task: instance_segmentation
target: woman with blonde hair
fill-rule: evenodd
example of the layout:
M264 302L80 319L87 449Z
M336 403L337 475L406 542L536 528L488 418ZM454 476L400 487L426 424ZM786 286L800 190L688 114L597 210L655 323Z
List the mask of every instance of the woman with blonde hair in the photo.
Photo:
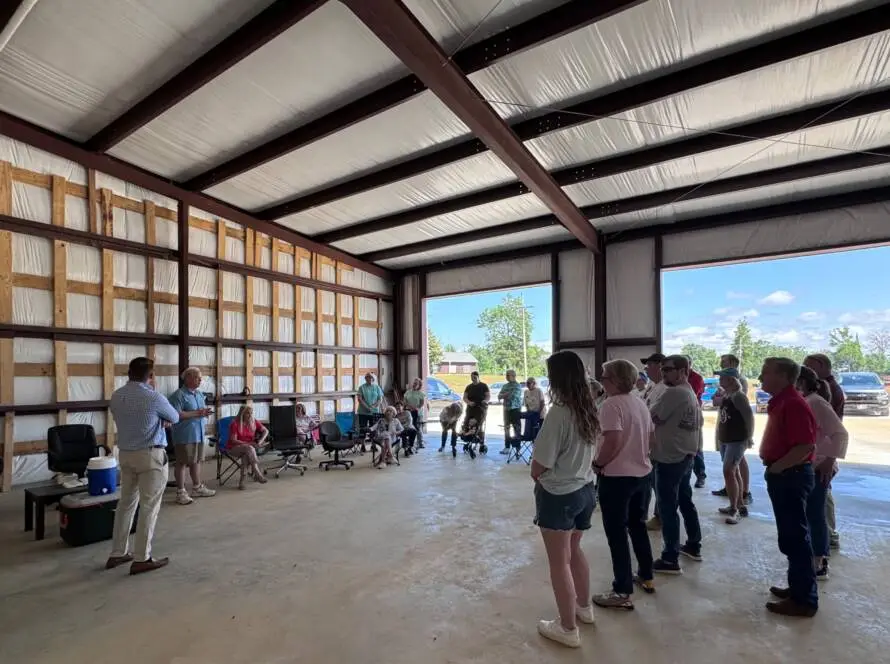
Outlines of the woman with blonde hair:
M589 566L580 545L583 532L591 527L591 517L595 504L592 465L599 426L594 400L581 359L572 351L559 351L548 358L547 365L552 405L537 437L531 464L531 477L535 482L536 524L540 528L548 559L551 582L559 613L559 619L538 621L538 632L544 637L570 647L580 647L580 634L576 622L592 624L594 620L589 591Z
M242 491L245 487L245 476L248 464L255 480L264 485L267 481L259 465L255 447L264 443L269 434L268 430L259 422L254 419L252 406L245 405L240 407L238 414L229 426L228 454L232 457L240 460L240 476L238 488ZM259 432L260 437L256 438Z
M613 576L612 591L593 596L593 603L606 608L633 609L631 598L634 582L647 593L653 593L653 556L645 522L647 495L652 467L649 457L651 435L654 430L654 425L648 409L643 400L633 394L638 376L637 368L628 360L618 359L603 364L602 384L608 396L599 410L602 439L593 467L598 474L598 493L604 529L612 558ZM628 535L638 564L638 574L633 576Z

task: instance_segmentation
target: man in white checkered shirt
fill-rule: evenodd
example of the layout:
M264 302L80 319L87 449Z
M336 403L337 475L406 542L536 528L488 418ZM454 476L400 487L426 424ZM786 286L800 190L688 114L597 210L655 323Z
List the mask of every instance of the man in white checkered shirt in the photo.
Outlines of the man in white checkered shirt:
M151 542L168 476L168 464L165 429L179 421L178 413L164 396L152 388L154 361L140 356L130 362L128 370L129 382L112 394L110 407L118 432L118 443L121 477L120 498L115 516L112 552L106 564L106 570L131 562L130 574L137 574L161 568L168 564L169 558L152 559ZM137 506L141 508L133 552L129 552L129 535Z

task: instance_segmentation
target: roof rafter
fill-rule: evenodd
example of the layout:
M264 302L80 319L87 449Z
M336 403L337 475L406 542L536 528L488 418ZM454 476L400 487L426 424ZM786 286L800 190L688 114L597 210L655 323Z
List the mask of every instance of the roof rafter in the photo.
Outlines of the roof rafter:
M415 73L442 102L473 131L530 190L536 194L570 232L592 251L598 251L599 243L597 231L510 128L497 114L400 0L343 0L344 4L411 70Z
M700 230L736 226L742 224L813 213L858 205L890 202L890 186L883 186L846 193L830 195L816 198L736 211L673 223L602 234L606 245L629 241L665 236ZM538 245L518 250L508 250L479 255L440 260L400 269L396 273L402 276L407 274L446 269L465 268L528 257L546 255L556 251L566 251L584 248L576 239ZM869 244L860 240L839 245L845 247ZM890 242L890 229L885 240L877 239L873 243ZM795 252L777 252L773 255L782 255Z
M197 208L301 247L327 256L381 277L391 280L393 276L387 269L362 260L348 253L320 243L286 227L269 221L257 219L248 213L202 193L188 191L164 178L107 155L86 150L79 144L57 134L0 111L0 134L69 160L89 169L94 169Z
M633 109L728 78L885 31L890 29L890 13L885 5L881 6L787 35L672 72L663 76L549 113L516 123L512 129L523 141ZM276 219L389 184L485 152L485 146L475 138L406 160L313 192L299 195L255 213L262 219Z
M191 178L184 186L193 190L203 190L305 146L406 101L425 90L426 86L414 75L409 75L343 106L327 115L295 128L221 164ZM646 0L601 0L595 3L588 0L570 0L569 2L460 50L452 58L461 70L468 74L481 70L503 59L581 28L635 5L641 4Z
M858 97L844 104L838 99L802 110L724 128L718 133L705 133L669 143L564 168L551 172L557 183L564 186L595 180L714 150L746 144L795 131L803 127L810 128L890 110L890 90L883 90ZM421 206L330 231L314 236L317 240L329 243L398 227L437 216L457 212L469 208L527 194L529 190L522 183L513 182Z
M846 153L831 157L683 187L621 199L581 208L591 219L603 218L625 213L655 209L682 200L691 200L755 189L773 184L796 181L890 163L890 144L866 153ZM436 238L359 255L362 259L375 262L463 244L472 241L504 236L554 225L557 221L550 214L520 221L503 224L459 235Z
M105 152L232 67L323 5L327 0L276 0L275 2L164 83L86 141L85 146L90 151Z

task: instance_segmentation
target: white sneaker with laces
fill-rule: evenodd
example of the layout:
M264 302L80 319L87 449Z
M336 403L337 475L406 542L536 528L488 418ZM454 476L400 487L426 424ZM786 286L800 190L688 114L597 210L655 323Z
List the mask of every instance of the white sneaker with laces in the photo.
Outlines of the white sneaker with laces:
M585 607L576 606L575 610L576 618L582 623L590 625L594 625L595 621L594 612L592 604Z
M186 490L182 489L177 491L176 503L180 505L188 505L194 502L193 498L190 496Z
M210 497L215 496L216 492L215 490L210 489L203 484L193 488L190 496L194 498L201 497Z
M561 624L559 620L542 620L538 622L538 631L540 635L554 641L571 648L577 648L581 646L580 634L577 627L573 630L566 630Z
M741 517L738 511L726 516L725 523L729 525L737 525L740 521Z

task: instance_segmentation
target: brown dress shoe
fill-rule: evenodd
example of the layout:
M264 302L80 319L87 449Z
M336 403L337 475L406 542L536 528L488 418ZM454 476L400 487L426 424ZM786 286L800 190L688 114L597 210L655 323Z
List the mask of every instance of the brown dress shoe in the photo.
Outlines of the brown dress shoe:
M133 556L129 554L126 554L122 556L113 556L109 557L105 565L105 569L108 570L113 569L119 566L133 561Z
M789 598L776 601L771 601L766 604L766 608L771 612L781 615L796 617L812 617L817 613L817 608L809 605L799 603Z
M169 562L169 558L167 557L157 559L149 559L145 561L132 563L130 569L130 575L135 575L159 569L166 566Z

